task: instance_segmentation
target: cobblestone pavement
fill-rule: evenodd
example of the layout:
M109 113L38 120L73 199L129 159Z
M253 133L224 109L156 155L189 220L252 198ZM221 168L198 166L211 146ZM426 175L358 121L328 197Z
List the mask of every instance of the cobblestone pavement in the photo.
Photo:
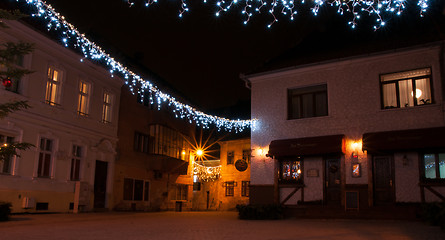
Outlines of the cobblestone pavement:
M421 222L413 221L380 220L306 219L292 219L269 221L258 221L237 220L237 212L172 212L150 213L133 213L112 212L108 213L56 214L34 215L14 215L11 221L5 222L0 222L0 240L7 240L21 239L25 240L44 239L93 239L97 240L104 239L147 239L151 240L166 239L179 239L183 240L192 239L212 240L217 239L246 239L251 240L274 239L278 240L303 239L337 239L341 240L358 239L375 239L444 240L445 232L438 227L429 226Z

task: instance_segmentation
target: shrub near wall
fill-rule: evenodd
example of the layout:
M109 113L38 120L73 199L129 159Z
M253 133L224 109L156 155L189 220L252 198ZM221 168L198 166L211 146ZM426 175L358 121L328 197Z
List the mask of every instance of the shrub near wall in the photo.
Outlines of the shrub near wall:
M283 214L282 207L279 205L254 205L250 204L248 205L237 205L236 208L238 210L239 214L239 219L259 220L263 220L267 219L270 220L277 219L281 219L283 218Z
M439 226L443 229L445 229L445 203L441 202L442 203L428 203L423 205L422 208L422 216L423 220L430 224L435 226Z
M9 216L11 212L11 206L13 206L9 203L4 202L0 202L0 221L5 221L9 220Z

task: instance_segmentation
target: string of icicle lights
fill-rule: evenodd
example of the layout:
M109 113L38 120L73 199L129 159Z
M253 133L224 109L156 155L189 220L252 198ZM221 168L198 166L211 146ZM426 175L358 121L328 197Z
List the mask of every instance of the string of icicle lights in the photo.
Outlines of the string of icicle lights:
M97 45L93 42L86 38L84 34L80 33L72 24L68 23L62 15L56 12L54 8L43 1L39 0L26 0L26 3L35 7L35 13L32 14L33 17L38 17L46 21L48 31L52 30L56 30L61 36L63 44L67 47L72 46L75 48L80 49L84 57L95 61L104 63L108 67L111 74L120 74L125 80L125 84L127 84L132 92L136 92L142 96L148 95L150 100L150 104L156 103L160 110L161 105L167 103L173 113L177 118L186 119L191 123L193 123L204 128L210 128L210 126L216 126L218 130L241 132L246 129L253 128L256 120L232 120L207 114L198 110L187 104L180 102L170 95L162 91L156 86L147 80L138 75L113 58ZM24 0L16 0L18 2Z
M202 182L205 182L214 181L219 179L221 170L221 166L210 167L204 166L196 162L194 164L194 175L197 175L199 180Z
M421 17L428 7L428 0L309 0L310 9L315 16L319 13L320 7L325 6L335 7L338 13L342 15L345 13L352 15L351 19L348 23L354 29L362 14L376 17L376 22L373 29L378 29L386 24L383 19L383 15L390 14L400 15L406 7L408 1L417 1L417 5L420 9ZM247 24L254 15L264 14L269 14L272 18L271 22L268 26L269 28L278 21L278 15L287 16L290 20L294 20L294 17L297 13L297 8L301 5L305 4L305 0L296 1L290 0L215 0L216 10L216 16L235 8L241 9L241 14L245 16L244 24ZM179 13L179 17L182 17L184 13L190 11L186 0L181 0ZM158 0L144 0L146 7L158 2ZM126 0L132 7L137 0ZM205 4L209 0L203 0Z

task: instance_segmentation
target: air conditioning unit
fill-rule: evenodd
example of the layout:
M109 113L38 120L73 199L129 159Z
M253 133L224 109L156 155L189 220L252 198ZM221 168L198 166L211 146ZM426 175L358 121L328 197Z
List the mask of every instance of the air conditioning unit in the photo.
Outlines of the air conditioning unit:
M22 201L22 208L26 209L35 208L36 204L35 199L30 197L24 197Z

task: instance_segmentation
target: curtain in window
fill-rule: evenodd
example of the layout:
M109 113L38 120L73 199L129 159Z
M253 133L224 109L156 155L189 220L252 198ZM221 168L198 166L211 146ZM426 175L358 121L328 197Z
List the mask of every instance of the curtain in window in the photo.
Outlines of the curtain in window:
M431 103L431 99L430 82L428 78L423 78L425 79L418 79L415 81L416 89L416 100L417 105L429 104Z
M412 93L413 95L412 85L412 81L410 80L402 80L404 81L399 81L399 86L400 102L400 106L401 108L405 107L414 106L413 98Z
M392 84L385 84L381 87L383 87L383 94L384 108L395 108L397 107L396 90L396 86L393 82Z

